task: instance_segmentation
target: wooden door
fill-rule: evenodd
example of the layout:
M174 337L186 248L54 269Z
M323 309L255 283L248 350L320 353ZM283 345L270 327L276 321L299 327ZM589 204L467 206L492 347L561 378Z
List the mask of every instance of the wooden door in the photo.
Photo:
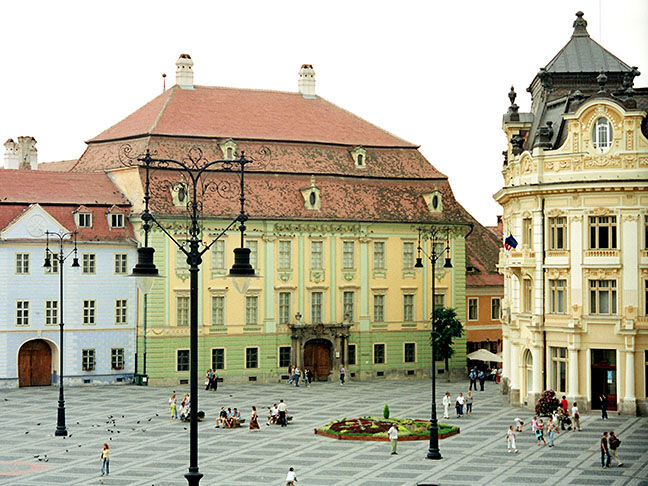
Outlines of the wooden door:
M320 340L316 341L309 341L304 347L304 367L310 369L314 374L316 379L322 381L326 381L330 373L331 363L330 352L331 346L328 341Z
M18 362L19 376L19 386L42 386L51 384L51 350L48 344L42 340L34 340L26 343L22 346L19 352Z

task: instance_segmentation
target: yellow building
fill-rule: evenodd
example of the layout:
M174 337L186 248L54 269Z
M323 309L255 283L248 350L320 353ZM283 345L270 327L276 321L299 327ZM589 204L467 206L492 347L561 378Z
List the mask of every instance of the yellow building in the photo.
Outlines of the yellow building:
M503 350L505 387L512 403L533 406L542 389L553 389L583 409L600 407L602 394L608 395L609 409L633 415L647 412L648 342L648 128L648 88L633 88L633 78L639 73L590 39L582 13L578 12L571 41L536 75L531 84L532 105L529 113L520 113L511 89L511 105L502 124L509 144L503 168L504 186L494 197L503 207L504 232L517 240L517 247L500 251L500 270L505 277L503 311Z

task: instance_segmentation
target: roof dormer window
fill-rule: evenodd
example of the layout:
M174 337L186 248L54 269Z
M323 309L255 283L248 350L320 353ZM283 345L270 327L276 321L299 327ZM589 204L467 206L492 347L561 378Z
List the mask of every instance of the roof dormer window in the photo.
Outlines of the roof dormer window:
M116 214L112 213L110 214L109 215L109 219L110 227L114 229L115 228L124 228L124 223L125 221L124 214Z
M367 153L366 149L360 146L352 150L350 153L354 161L357 168L366 168Z
M92 213L78 213L76 214L77 218L77 227L80 228L91 228L92 226Z
M304 205L306 209L313 210L320 210L321 205L320 196L320 190L315 185L315 178L313 175L311 178L311 186L301 191L302 195L304 199Z
M228 140L220 145L221 150L223 154L223 158L226 160L233 160L236 158L236 154L237 144L232 139L228 139Z
M443 203L442 194L437 190L430 193L424 194L423 193L423 197L425 201L429 211L432 213L441 213L443 210Z
M596 120L593 128L592 139L595 150L601 153L606 152L610 147L612 143L612 126L609 120L605 117L601 117Z
M184 182L180 182L170 188L172 197L173 205L177 207L185 207L188 203L188 199L187 186Z

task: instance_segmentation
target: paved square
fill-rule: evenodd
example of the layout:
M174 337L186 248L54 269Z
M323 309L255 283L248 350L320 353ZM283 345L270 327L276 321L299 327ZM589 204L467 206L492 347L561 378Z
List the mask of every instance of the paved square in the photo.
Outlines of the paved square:
M648 419L612 416L604 423L596 413L582 417L583 432L562 432L555 448L537 447L529 428L530 411L508 407L494 384L487 384L486 392L476 392L473 417L443 421L461 426L460 435L440 441L443 461L426 461L428 441L399 443L397 456L391 456L389 443L340 441L313 435L313 429L333 419L369 415L380 416L387 402L394 417L430 418L430 382L420 380L352 382L342 386L337 383L315 383L311 388L260 384L220 385L217 392L200 390L200 407L208 416L199 426L199 464L203 485L282 485L289 466L296 467L300 486L362 485L387 486L426 484L497 484L648 485ZM52 387L18 389L4 392L0 401L0 485L32 486L105 484L110 485L172 486L187 484L183 476L188 466L188 424L170 421L167 401L172 388L116 386L66 388L68 438L55 437L58 390ZM215 429L215 418L221 406L239 408L247 420L253 404L264 419L267 408L283 397L294 420L287 428L262 426L261 431ZM623 439L619 452L625 467L600 470L599 433L611 428ZM525 430L518 438L519 454L506 454L505 431L516 415L525 419ZM104 441L111 445L111 476L101 478L99 454ZM455 397L459 391L467 392L467 383L438 383L438 398L447 390ZM176 387L180 397L186 390Z

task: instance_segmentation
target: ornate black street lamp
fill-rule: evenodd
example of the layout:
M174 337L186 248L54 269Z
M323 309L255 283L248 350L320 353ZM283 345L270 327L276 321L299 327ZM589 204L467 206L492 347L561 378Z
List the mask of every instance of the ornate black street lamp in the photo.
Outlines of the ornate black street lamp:
M435 330L435 274L436 262L446 253L444 268L453 268L449 254L450 249L449 242L449 228L432 227L427 232L432 240L432 249L430 255L426 254L421 247L421 236L422 228L418 229L419 233L418 242L418 253L415 268L423 268L423 266L421 254L425 255L430 261L432 265L432 318L431 322L432 358L432 392L431 413L430 434L429 449L426 458L437 460L442 459L439 447L438 424L436 410L436 377L435 354L435 339L436 335ZM445 249L437 253L435 241L445 233Z
M136 159L144 165L145 173L144 211L141 217L145 234L145 246L138 248L138 262L131 275L146 278L157 276L157 270L153 261L154 248L148 247L148 232L153 222L171 239L186 256L190 274L190 449L190 464L186 476L189 486L197 486L203 475L198 471L198 430L197 426L198 396L198 274L203 254L208 251L213 244L238 222L241 235L240 246L234 250L235 262L229 273L229 277L235 277L234 285L239 292L245 293L249 287L250 279L257 276L249 261L250 249L244 247L245 225L248 218L245 212L244 175L246 165L253 162L242 153L237 159L207 161L199 148L193 148L185 159L179 161L172 159L152 157L147 149L146 156ZM189 249L176 240L164 226L149 212L150 188L150 171L156 169L168 169L180 174L188 184L180 186L179 190L184 192L182 200L188 195L187 210L190 219L188 231L189 235ZM203 208L203 198L207 192L215 192L222 196L232 191L232 185L226 180L216 181L202 179L205 174L213 171L236 173L239 178L239 191L240 211L237 217L209 244L202 243L202 231L199 222Z
M76 236L77 232L54 232L46 231L46 248L44 264L44 268L52 268L52 259L56 262L59 274L59 303L58 316L60 332L59 337L59 397L58 402L57 425L55 436L68 436L65 420L65 408L63 374L63 358L64 328L63 311L64 307L63 296L63 277L64 263L67 258L73 254L73 262L71 266L75 269L79 267ZM58 254L49 249L49 240L50 236L58 239ZM72 237L74 238L74 247L65 255L64 240Z

